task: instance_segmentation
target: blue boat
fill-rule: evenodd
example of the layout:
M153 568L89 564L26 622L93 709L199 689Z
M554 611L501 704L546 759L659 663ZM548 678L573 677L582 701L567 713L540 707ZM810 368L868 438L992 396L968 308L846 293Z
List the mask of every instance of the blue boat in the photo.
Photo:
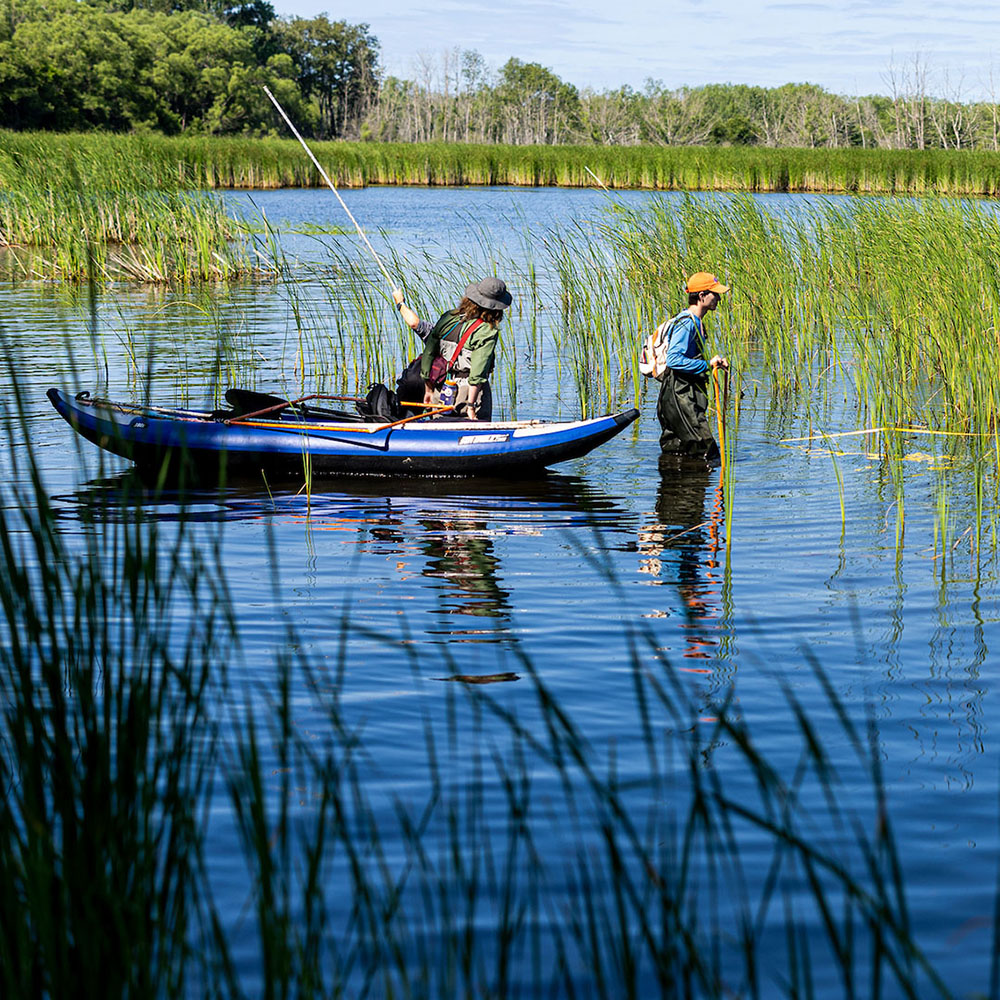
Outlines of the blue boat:
M388 419L317 406L311 401L347 397L309 397L295 402L243 390L231 390L225 395L232 409L205 411L113 402L81 392L74 395L52 387L47 394L55 409L85 438L108 451L133 461L141 470L185 472L204 479L264 473L275 478L354 474L407 475L530 475L559 462L577 458L617 435L640 415L637 408L589 419L570 421L533 420L488 422L451 419L445 414Z

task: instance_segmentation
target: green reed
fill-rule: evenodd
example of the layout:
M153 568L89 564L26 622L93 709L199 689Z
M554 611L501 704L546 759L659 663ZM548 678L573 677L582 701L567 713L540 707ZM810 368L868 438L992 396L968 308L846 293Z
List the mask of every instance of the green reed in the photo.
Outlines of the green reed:
M220 198L184 190L179 181L146 169L149 143L139 138L130 144L115 137L94 137L80 143L67 136L26 136L6 133L0 136L0 249L7 248L2 269L12 277L82 280L93 271L100 279L150 282L226 280L261 273L259 260L245 249L246 232L226 211Z
M206 713L208 684L222 678L234 640L216 553L191 545L184 531L171 540L160 537L127 498L76 551L68 550L31 448L23 401L15 383L3 416L10 465L0 512L0 605L0 695L3 704L0 767L5 793L0 811L0 859L6 886L0 913L0 982L4 996L95 994L180 996L201 972L190 943L211 930L201 901L203 809L211 776L216 725ZM172 624L176 610L201 595L213 595L180 641Z
M742 363L753 353L777 390L816 388L828 372L842 368L854 379L867 418L883 424L916 422L958 430L963 424L989 430L996 422L998 393L983 362L997 346L1000 300L990 250L1000 237L996 216L973 203L857 200L845 208L822 202L797 206L791 219L777 219L750 198L661 201L642 211L614 210L607 222L592 230L574 229L548 235L551 263L562 284L568 341L584 356L600 348L593 342L609 336L616 349L614 378L621 384L634 377L637 344L636 315L649 328L685 306L681 288L685 273L713 266L735 289L708 323L712 349L722 346Z
M993 196L1000 194L1000 153L941 150L783 149L740 147L503 146L499 145L315 142L314 150L336 184L345 187L378 184L458 185L595 186L594 173L608 188L772 192L813 192L910 195ZM56 185L70 158L81 158L95 178L105 178L107 187L124 177L126 185L164 189L316 187L323 183L294 140L101 134L68 135L0 132L0 188L8 187L23 163L31 163Z
M762 379L775 405L803 415L810 429L824 418L834 386L849 386L858 428L874 428L885 458L898 468L909 449L902 442L942 440L996 469L1000 445L1000 388L990 365L1000 346L1000 285L995 266L995 247L1000 244L1000 220L985 204L968 202L857 199L849 202L804 201L779 218L747 196L661 201L635 211L612 205L603 224L551 232L546 239L551 267L560 282L564 324L557 340L577 370L589 373L579 384L584 408L602 407L645 392L637 373L637 354L643 336L686 305L682 289L684 275L703 269L715 270L733 289L707 323L707 352L728 354L738 376ZM738 434L740 393L734 392L733 434ZM901 475L895 475L902 518Z
M92 268L103 281L121 280L159 283L227 280L262 273L259 261L244 248L245 234L216 198L185 193L138 190L95 193L72 188L50 189L20 187L18 191L0 191L0 249L8 248L2 267L12 277L82 280Z

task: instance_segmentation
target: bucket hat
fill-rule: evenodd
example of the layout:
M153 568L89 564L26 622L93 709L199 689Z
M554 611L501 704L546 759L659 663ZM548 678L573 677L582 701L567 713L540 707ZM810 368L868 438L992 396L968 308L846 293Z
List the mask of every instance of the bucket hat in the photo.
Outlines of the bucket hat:
M695 293L703 291L712 291L721 294L729 291L729 286L722 284L714 274L706 272L697 272L688 279L686 286L686 290L690 293Z
M469 284L463 296L486 309L501 311L512 304L512 297L503 281L494 277L488 277L476 283Z

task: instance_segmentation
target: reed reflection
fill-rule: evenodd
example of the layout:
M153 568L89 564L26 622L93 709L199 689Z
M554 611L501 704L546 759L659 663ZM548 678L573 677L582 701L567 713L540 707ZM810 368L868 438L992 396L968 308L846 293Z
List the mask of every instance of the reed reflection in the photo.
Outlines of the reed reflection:
M712 489L713 471L704 466L679 460L660 462L661 475L652 518L640 529L638 541L639 571L651 578L650 584L675 586L679 600L669 608L660 606L644 616L651 618L669 618L678 613L684 617L679 627L682 657L689 660L709 660L717 656L722 615L722 575L719 558L723 517L722 482ZM709 673L710 669L690 666L680 669Z

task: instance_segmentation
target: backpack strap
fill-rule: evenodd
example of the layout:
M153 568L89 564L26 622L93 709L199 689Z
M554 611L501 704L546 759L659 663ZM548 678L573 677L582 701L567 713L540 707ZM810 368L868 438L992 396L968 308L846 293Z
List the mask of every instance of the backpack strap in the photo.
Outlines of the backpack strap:
M482 325L484 321L481 319L476 319L467 329L460 339L451 360L447 364L445 372L450 371L457 361L461 352L472 333Z

